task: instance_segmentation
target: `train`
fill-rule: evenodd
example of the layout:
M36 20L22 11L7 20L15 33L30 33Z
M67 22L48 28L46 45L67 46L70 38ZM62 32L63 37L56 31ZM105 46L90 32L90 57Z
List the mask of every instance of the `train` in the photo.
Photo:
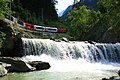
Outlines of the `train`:
M16 17L9 15L5 15L5 21L8 23L12 24L16 24L21 28L27 31L30 31L39 33L40 31L40 33L43 32L56 33L66 33L68 30L66 28L60 27L59 28L53 27L42 26L38 25L34 25L27 22L25 22L16 18Z

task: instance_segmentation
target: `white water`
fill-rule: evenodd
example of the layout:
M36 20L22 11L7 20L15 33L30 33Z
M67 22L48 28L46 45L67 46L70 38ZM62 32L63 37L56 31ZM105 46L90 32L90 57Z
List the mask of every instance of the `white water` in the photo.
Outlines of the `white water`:
M112 70L110 71L114 70L118 71L120 68L120 64L118 63L105 63L107 64L99 63L91 63L86 61L82 59L76 59L78 60L73 59L69 60L59 60L55 59L50 56L48 56L44 54L40 56L31 56L33 55L24 57L23 56L22 60L27 61L40 61L49 62L51 66L52 67L48 70L46 71L55 72L60 72L75 71L90 71L94 72L94 70L97 71Z
M23 45L24 53L25 57L22 58L22 60L27 61L42 61L49 62L51 66L51 68L45 71L48 72L49 72L55 75L57 75L62 79L57 79L58 80L95 80L99 80L104 77L117 76L117 71L120 70L120 63L119 65L120 59L120 43L113 44L97 43L93 43L91 44L87 42L57 42L47 39L27 39L23 38ZM66 79L66 75L67 77L72 79ZM53 79L53 80L57 80L55 79ZM49 76L51 77L50 74Z
M87 42L62 42L64 41L60 42L56 42L48 39L28 39L24 38L22 39L23 41L23 45L24 53L25 57L27 55L36 55L41 56L39 55L45 54L51 56L52 58L68 60L74 59L78 59L80 58L88 62L96 63L100 62L104 63L111 62L120 62L120 43L112 44L99 43L95 43L91 44Z

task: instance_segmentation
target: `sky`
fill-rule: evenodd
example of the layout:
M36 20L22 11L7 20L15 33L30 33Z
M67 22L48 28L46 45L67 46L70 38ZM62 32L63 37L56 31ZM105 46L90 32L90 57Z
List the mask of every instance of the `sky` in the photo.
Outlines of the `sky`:
M59 10L57 12L58 14L67 8L68 6L73 4L74 0L57 0L58 2L58 4L54 5L57 7L55 8Z

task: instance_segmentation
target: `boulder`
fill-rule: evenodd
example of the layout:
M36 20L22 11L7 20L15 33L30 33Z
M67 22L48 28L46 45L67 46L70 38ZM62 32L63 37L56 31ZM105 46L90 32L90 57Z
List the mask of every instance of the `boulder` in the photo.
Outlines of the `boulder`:
M108 80L110 79L104 78L101 79L104 80Z
M67 42L68 42L70 41L66 38L64 37L60 40Z
M102 78L102 80L120 80L120 69L118 72L118 76L113 76L109 78Z
M28 72L36 69L32 67L28 64L23 61L10 58L0 58L0 62L5 62L3 63L11 64L11 67L9 68L9 72Z
M0 62L4 67L5 69L9 70L11 68L11 64L7 64L7 63Z
M0 65L0 77L7 75L7 71L8 72L2 64L1 62Z
M37 61L33 61L29 63L31 66L36 68L36 70L45 70L50 68L51 67L49 63L47 62Z
M118 74L120 77L120 71L119 69Z
M120 80L120 77L118 76L113 76L108 79L110 80Z

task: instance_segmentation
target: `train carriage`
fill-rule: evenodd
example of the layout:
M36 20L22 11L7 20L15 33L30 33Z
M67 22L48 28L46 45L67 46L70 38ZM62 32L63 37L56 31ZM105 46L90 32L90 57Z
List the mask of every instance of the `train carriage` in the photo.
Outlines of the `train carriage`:
M35 31L41 32L45 32L45 30L46 30L44 26L34 25Z
M68 30L65 28L58 28L57 31L59 33L66 33Z
M46 32L56 33L57 32L57 28L51 27L46 27Z
M34 25L30 24L25 22L25 28L24 29L28 30L35 31Z
M19 27L24 29L28 31L32 31L33 33L33 31L40 32L44 32L57 33L66 33L68 30L66 28L62 28L61 26L61 28L49 27L42 26L30 24L26 22L24 22L20 20L19 20L16 18L10 15L7 15L6 13L5 17L5 21L8 23L13 24L17 24Z
M26 27L25 22L21 21L22 20L17 20L17 25L21 28L25 28Z
M14 17L10 15L5 14L5 21L8 23L12 24L16 24L17 23L17 19Z

